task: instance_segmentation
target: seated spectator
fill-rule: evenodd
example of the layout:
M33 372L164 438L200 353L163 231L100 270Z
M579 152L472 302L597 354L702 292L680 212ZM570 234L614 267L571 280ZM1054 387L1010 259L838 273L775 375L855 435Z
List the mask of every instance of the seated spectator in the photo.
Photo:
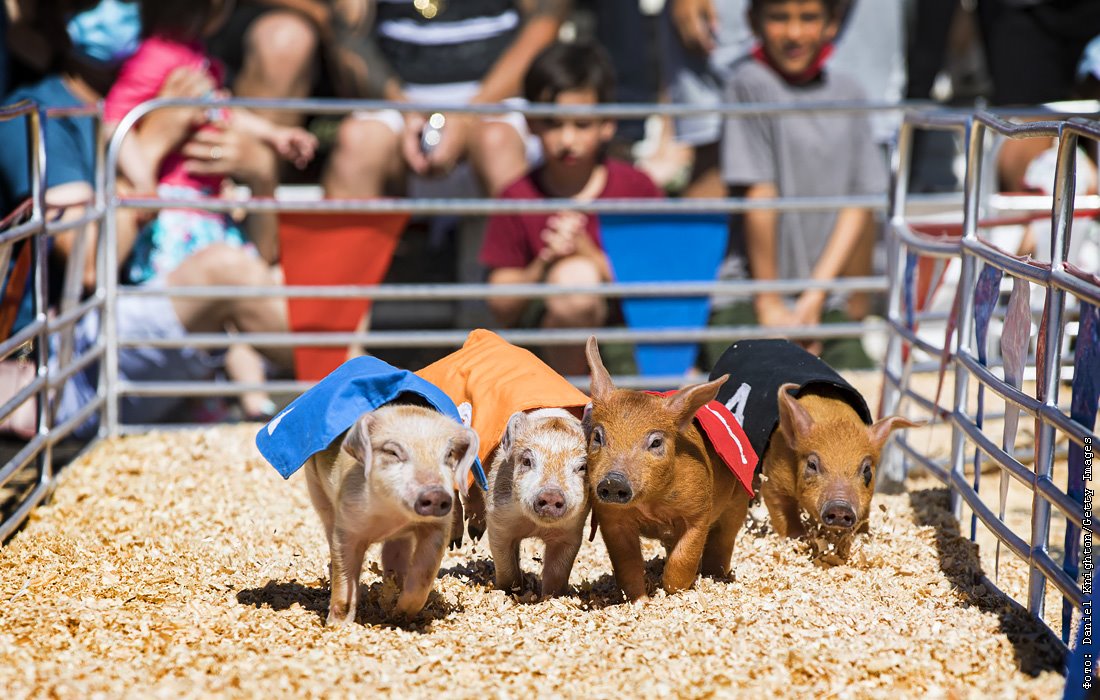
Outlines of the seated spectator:
M142 0L141 5L142 42L136 52L126 60L104 103L105 126L112 129L133 107L156 96L175 69L189 68L193 80L205 80L206 96L217 94L221 87L221 67L206 55L200 41L222 23L231 4L221 0ZM192 209L162 209L153 221L141 228L124 275L131 284L157 283L195 253L215 244L254 250L241 229L229 214ZM120 153L120 170L134 188L142 192L152 189L154 174L158 195L164 198L189 199L220 196L228 180L221 174L195 173L185 165L185 154L178 148L162 155L140 144L142 124L135 129L139 137L127 139ZM215 109L200 113L195 126L210 131L223 122L235 130L249 134L301 168L312 158L317 139L301 128L277 125L244 109ZM262 357L245 345L234 345L227 358L226 371L232 381L261 382L265 376ZM263 419L274 413L274 404L265 392L247 392L241 396L242 411L248 419ZM221 148L211 146L210 155L216 160L221 154ZM268 221L269 236L274 239L274 221ZM276 259L269 249L267 262L272 265ZM162 139L156 142L169 147L174 142Z
M112 130L131 109L157 95L175 68L188 68L197 81L195 90L207 86L206 96L215 95L221 88L221 67L206 56L200 41L223 21L230 4L224 0L144 0L141 4L142 42L136 52L125 61L104 103L104 124ZM214 242L243 247L246 237L228 214L190 209L162 210L153 222L143 228L135 245L127 275L131 283L145 283L170 271L190 254ZM120 153L120 170L136 190L148 192L155 186L159 197L178 199L219 197L227 181L223 175L195 173L184 164L185 155L178 147L166 153L152 153L138 142L143 130L140 123L134 128L139 137L127 139ZM212 109L200 114L195 127L215 130L221 122L236 130L249 133L301 168L311 159L316 148L316 138L301 128L280 126L242 109ZM212 159L222 154L212 147ZM160 145L174 145L171 141L159 140ZM160 167L150 168L150 163L157 163Z
M871 138L867 114L808 114L764 115L726 121L723 149L723 178L737 195L755 198L806 196L848 196L885 192L885 165ZM735 66L728 89L730 102L793 104L857 101L865 96L854 81L824 69L837 28L837 0L752 0L748 16L760 46ZM869 209L850 207L835 211L779 212L763 209L746 212L743 217L743 250L753 279L831 280L843 275L870 275L874 215ZM813 326L825 321L862 317L866 309L858 308L853 294L846 315L842 300L821 289L809 289L792 298L776 293L757 293L752 309L731 308L718 311L718 323L757 322L765 326ZM865 366L870 363L859 344L830 342L808 344L834 366Z
M277 331L286 329L285 304L279 299L191 299L160 297L124 297L120 301L116 319L122 333L153 338L236 328L246 332ZM191 133L191 125L202 110L172 109L150 113L144 126L148 136L183 145L187 168L237 179L261 194L273 191L274 183L263 179L265 148L256 138L229 128ZM77 117L47 120L46 201L50 220L80 217L92 198L95 175L95 132L92 118ZM256 256L225 245L213 245L191 256L163 278L163 285L271 285L275 279L268 264ZM229 358L189 348L172 349L122 348L119 359L122 379L134 381L212 378ZM51 75L4 98L3 103L32 98L45 108L93 105L100 97L81 71L84 61L74 57L57 63L69 67L66 72ZM29 197L28 148L25 119L0 123L0 142L5 143L5 157L0 160L0 198L8 206ZM184 400L132 396L123 403L124 422L156 422L168 418L182 409ZM99 366L93 365L66 383L57 418L64 421L95 395ZM158 97L199 97L210 88L186 69L177 69L165 80ZM134 211L121 211L117 219L118 247L122 260L129 254L137 229ZM76 329L76 349L87 348L97 339L98 323L94 314L86 318ZM78 232L69 232L52 239L51 256L62 262L70 256ZM122 22L99 23L106 45L120 46L130 25ZM88 289L95 285L95 255L87 256L83 284ZM273 361L289 367L289 351L267 351ZM64 51L80 56L87 48L79 42ZM207 155L216 146L222 157L215 160L199 160ZM94 421L82 426L82 434L90 434L95 428ZM87 250L95 251L93 228ZM148 158L154 172L159 159ZM118 6L116 0L104 0L104 4ZM99 4L86 11L98 12Z
M489 269L489 284L539 283L586 285L610 281L612 276L607 258L601 248L597 217L576 212L561 212L553 214L511 214L490 216L480 259ZM501 199L569 198L584 202L600 198L659 197L663 194L644 173L623 162L604 157L604 150L616 129L612 120L589 117L530 118L531 131L540 139L545 162L503 190ZM614 81L611 65L604 51L594 44L556 44L547 48L535 58L525 78L524 89L527 100L569 106L594 105L611 101ZM606 301L599 297L584 295L546 297L544 305L520 298L491 298L488 303L495 318L506 327L523 324L528 313L539 315L536 322L543 328L593 327L603 325L609 315ZM583 374L587 371L582 347L556 347L547 350L549 363L564 374Z
M382 97L393 101L473 104L502 102L519 94L523 75L535 54L554 40L571 4L566 0L482 0L478 2L415 3L409 0L376 3L372 38L376 40L377 52L365 59L371 85L380 86ZM421 137L427 123L427 115L390 111L355 114L341 122L333 154L322 181L330 197L374 197L391 190L405 190L407 174L437 178L450 174L460 162L467 158L486 193L495 194L525 171L529 157L526 124L520 115L507 115L481 120L469 114L443 114L438 139L425 151Z

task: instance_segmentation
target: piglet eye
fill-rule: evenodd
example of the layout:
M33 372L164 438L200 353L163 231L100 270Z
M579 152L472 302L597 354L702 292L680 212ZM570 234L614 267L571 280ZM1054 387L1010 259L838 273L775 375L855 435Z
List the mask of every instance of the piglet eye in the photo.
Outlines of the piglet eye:
M820 473L820 462L817 455L810 455L807 459L805 467L805 470L808 475L816 475Z
M397 450L396 447L389 443L387 443L381 446L380 451L385 455L394 459L400 459L400 455Z
M861 475L865 483L865 486L870 486L873 479L873 470L871 460L865 460L862 465L861 470Z
M664 437L661 435L652 435L649 440L648 449L652 451L660 451L664 444Z
M579 462L575 469L576 473L585 473L587 466L587 462L583 460Z
M526 469L531 469L533 466L533 461L531 455L528 453L524 453L520 460L520 464L521 468Z
M597 426L592 433L591 439L591 443L593 447L601 447L604 443L604 436L603 432L602 427Z

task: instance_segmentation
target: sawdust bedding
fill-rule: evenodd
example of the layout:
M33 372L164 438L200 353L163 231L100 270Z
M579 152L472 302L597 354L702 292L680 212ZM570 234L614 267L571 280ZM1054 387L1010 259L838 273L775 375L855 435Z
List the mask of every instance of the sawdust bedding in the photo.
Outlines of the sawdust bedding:
M660 592L643 608L622 603L600 537L584 546L572 574L573 594L544 603L494 590L487 542L467 543L447 556L428 607L412 624L391 625L379 610L386 591L376 571L364 572L366 598L355 626L325 629L327 547L299 473L286 484L251 446L256 425L148 435L104 442L64 471L51 504L37 510L28 525L0 551L0 685L9 697L370 697L373 693L406 697L624 697L1056 697L1064 684L1056 648L1038 625L980 584L976 548L960 536L946 509L946 491L930 489L876 499L870 537L858 540L850 565L827 567L812 563L804 547L755 528L738 538L734 581L701 580L689 591L668 597ZM664 556L656 546L647 547L651 587L656 582ZM525 548L524 569L537 572L536 548Z

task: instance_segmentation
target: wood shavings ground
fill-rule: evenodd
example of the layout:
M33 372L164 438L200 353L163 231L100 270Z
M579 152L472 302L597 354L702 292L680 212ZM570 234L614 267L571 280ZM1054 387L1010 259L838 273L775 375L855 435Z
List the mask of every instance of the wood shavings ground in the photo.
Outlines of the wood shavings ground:
M323 627L328 602L326 544L300 474L285 483L251 446L256 426L243 425L194 432L151 434L103 442L63 472L55 496L0 552L0 681L7 698L246 697L624 697L896 697L1052 698L1062 693L1058 653L1038 625L980 584L977 548L957 535L941 489L875 499L869 535L855 538L849 564L825 567L812 563L806 545L782 539L762 528L740 535L732 580L701 579L692 590L671 596L658 591L648 605L626 605L617 590L601 538L582 547L568 597L533 603L534 574L527 574L519 596L496 591L485 540L448 552L428 607L413 624L393 625L383 618L379 602L392 593L373 569L363 572L365 596L357 624L335 630ZM664 561L659 546L646 545L650 583L655 585ZM537 572L537 548L524 546L524 567Z

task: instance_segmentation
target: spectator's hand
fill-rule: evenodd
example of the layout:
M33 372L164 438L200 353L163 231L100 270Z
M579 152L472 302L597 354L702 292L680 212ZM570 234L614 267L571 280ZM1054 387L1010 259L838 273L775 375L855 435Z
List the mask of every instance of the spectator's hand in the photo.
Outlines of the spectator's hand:
M465 154L471 125L476 116L467 114L445 114L445 122L441 132L441 141L427 154L428 168L428 174L435 176L444 176L451 172Z
M595 250L595 246L588 237L585 230L587 216L578 212L560 212L549 217L547 221L547 228L540 234L545 246L538 255L547 263L552 263L564 257L580 254L586 254L586 243L590 249Z
M803 292L798 298L795 305L794 313L796 321L799 325L816 326L821 323L821 318L827 296L825 290L817 289L811 289ZM820 354L823 348L822 342L817 340L801 341L801 345L810 352L816 355Z
M187 171L192 174L230 177L252 188L254 192L266 195L273 192L275 183L271 181L273 151L260 139L237 129L228 128L224 123L197 130L181 148Z
M715 49L718 19L713 0L672 0L670 16L684 46L690 51L695 51L708 54Z
M271 131L271 145L282 158L293 163L297 168L302 169L313 159L319 142L316 137L308 131L299 127L277 127Z
M805 325L816 325L820 324L826 298L826 290L818 289L810 289L801 293L796 302L794 312L798 323Z
M156 97L163 98L200 98L209 94L215 89L215 85L207 73L182 66L173 70L164 81ZM166 131L170 130L173 140L183 140L191 130L207 121L206 109L202 107L181 107L158 111L164 113L163 118L157 121L157 128Z
M798 325L796 313L790 309L780 295L764 293L757 296L754 303L758 323L763 326L770 327L780 327Z
M421 149L421 132L427 122L426 117L421 113L406 112L404 116L405 124L402 139L402 153L406 163L410 170L419 175L425 175L429 168L429 161Z

